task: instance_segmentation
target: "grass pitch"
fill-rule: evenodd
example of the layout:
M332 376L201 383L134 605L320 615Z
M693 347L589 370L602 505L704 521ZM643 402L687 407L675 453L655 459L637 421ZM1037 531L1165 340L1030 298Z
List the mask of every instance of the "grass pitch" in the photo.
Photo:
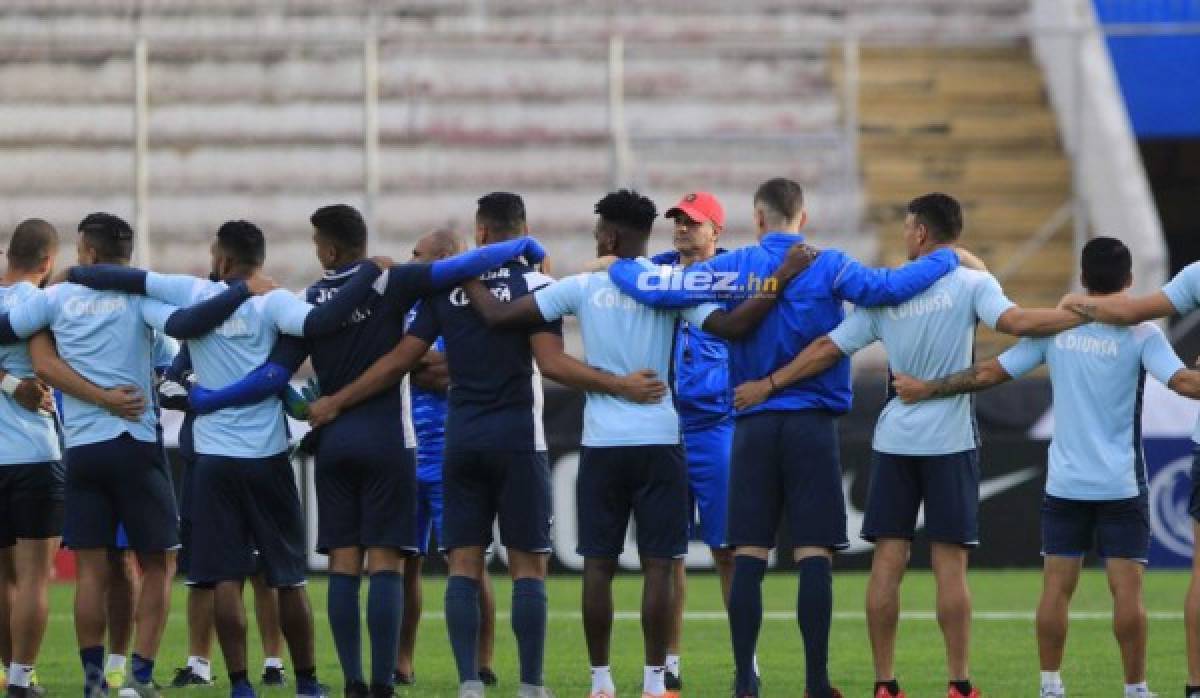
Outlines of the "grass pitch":
M1004 698L1037 695L1038 669L1032 616L1041 586L1037 571L984 572L970 574L975 608L972 647L972 677L987 697ZM1119 696L1123 681L1109 617L1110 599L1102 572L1086 571L1072 607L1073 615L1063 676L1071 697ZM733 669L728 634L716 578L708 574L691 575L682 663L686 696L727 696ZM928 572L914 571L905 579L897 660L898 675L910 698L945 696L945 670L942 640L934 614L933 582ZM764 589L765 617L759 647L764 696L795 697L803 696L803 650L794 615L796 576L786 573L769 574ZM1178 695L1186 679L1182 609L1188 575L1174 572L1154 572L1147 574L1146 605L1150 613L1149 683L1160 695ZM551 612L546 653L546 683L559 697L585 696L589 686L588 664L579 612L580 578L559 575L548 582ZM860 573L835 574L835 616L831 646L831 675L848 697L870 695L873 678L863 607L866 576ZM444 578L425 579L425 615L418 640L415 687L400 692L400 696L455 696L456 680L441 613ZM59 584L52 590L51 621L38 666L43 682L54 696L78 695L82 681L71 618L72 586ZM617 579L612 665L621 697L641 695L642 641L637 617L641 578L627 575ZM501 683L490 695L515 695L518 678L514 644L508 622L510 584L497 578L498 617L495 667ZM309 586L316 619L319 675L338 697L342 682L325 614L325 583L318 577ZM176 585L172 612L155 677L163 685L186 657L183 585ZM228 684L220 657L214 659L217 687L174 692L202 697L227 695ZM261 666L261 649L251 622L251 672ZM364 664L369 672L368 646L364 637Z

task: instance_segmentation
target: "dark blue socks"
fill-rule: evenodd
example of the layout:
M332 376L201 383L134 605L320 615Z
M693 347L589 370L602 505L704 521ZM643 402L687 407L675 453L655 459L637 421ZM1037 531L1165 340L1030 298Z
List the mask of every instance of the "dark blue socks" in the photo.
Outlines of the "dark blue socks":
M359 599L360 575L330 574L329 579L327 602L327 611L335 646L346 682L362 681L360 610Z
M543 685L543 664L547 617L547 599L544 580L533 578L519 578L514 583L512 594L512 608L511 625L517 641L520 666L521 683L536 686Z
M104 671L105 651L103 646L95 646L80 649L79 653L84 673L84 697L88 698L98 691L104 681ZM117 690L121 687L111 687Z
M757 682L754 671L754 660L758 636L762 620L762 602L761 587L767 565L766 561L750 556L740 555L735 557L735 565L730 594L728 611L736 671L736 692L757 695Z
M401 619L403 607L403 576L393 571L375 572L370 575L367 603L367 623L371 646L371 686L390 686L397 656Z
M826 695L830 687L827 663L832 610L832 583L831 560L823 556L814 556L799 561L799 580L797 602L797 615L805 649L806 687L814 696Z
M445 594L445 614L449 639L458 669L460 683L470 681L478 681L477 655L480 623L480 611L479 606L480 582L469 577L456 575L448 578Z
M131 667L133 676L136 681L143 684L150 683L152 680L154 665L154 660L145 658L135 652L131 658Z

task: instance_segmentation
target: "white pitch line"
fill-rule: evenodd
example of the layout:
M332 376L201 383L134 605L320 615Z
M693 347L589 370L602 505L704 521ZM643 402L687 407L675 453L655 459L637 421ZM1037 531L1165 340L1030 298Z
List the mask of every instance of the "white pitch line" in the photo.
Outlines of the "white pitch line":
M1001 611L974 611L972 618L977 621L998 622L1034 621L1036 614L1032 611ZM728 619L724 611L691 611L685 613L685 620L701 622L723 622ZM1111 611L1075 611L1070 613L1070 619L1080 621L1109 621L1112 617ZM936 612L931 610L901 611L901 620L924 621L936 621ZM1148 620L1159 621L1183 621L1183 611L1148 611ZM777 622L783 621L796 622L795 611L766 611L762 620ZM856 621L865 621L865 613L861 611L837 611L833 613L835 620ZM549 620L582 620L582 613L575 611L553 611L548 614ZM615 611L615 619L622 621L640 621L640 611ZM444 612L431 612L422 613L422 619L433 620L445 620ZM55 620L69 620L73 618L73 613L52 613L51 618ZM507 612L497 612L497 619L508 620L511 615ZM314 610L313 615L319 618L327 617L324 611Z

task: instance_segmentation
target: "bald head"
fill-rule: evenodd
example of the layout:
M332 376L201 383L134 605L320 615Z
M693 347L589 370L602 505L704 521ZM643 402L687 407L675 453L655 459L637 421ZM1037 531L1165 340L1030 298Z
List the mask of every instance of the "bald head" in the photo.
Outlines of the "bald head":
M466 250L465 241L453 231L445 229L437 229L427 233L419 239L414 248L413 256L415 261L428 263L449 257L460 253Z
M58 248L58 233L52 225L42 219L27 219L18 224L14 230L8 245L6 252L10 268L25 272L43 271L48 272Z

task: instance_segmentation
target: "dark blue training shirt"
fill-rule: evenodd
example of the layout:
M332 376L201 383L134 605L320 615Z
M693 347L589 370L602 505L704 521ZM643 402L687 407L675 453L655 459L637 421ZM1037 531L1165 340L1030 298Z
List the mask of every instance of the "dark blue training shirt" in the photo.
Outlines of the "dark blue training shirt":
M440 336L444 338L446 359L450 380L446 435L447 448L481 450L546 450L543 430L541 377L535 370L529 339L531 334L542 332L561 333L561 322L546 323L530 329L489 328L469 306L469 301L461 287L425 298L408 332L431 344ZM512 301L550 283L552 279L523 261L511 261L481 276L483 283L502 301Z

